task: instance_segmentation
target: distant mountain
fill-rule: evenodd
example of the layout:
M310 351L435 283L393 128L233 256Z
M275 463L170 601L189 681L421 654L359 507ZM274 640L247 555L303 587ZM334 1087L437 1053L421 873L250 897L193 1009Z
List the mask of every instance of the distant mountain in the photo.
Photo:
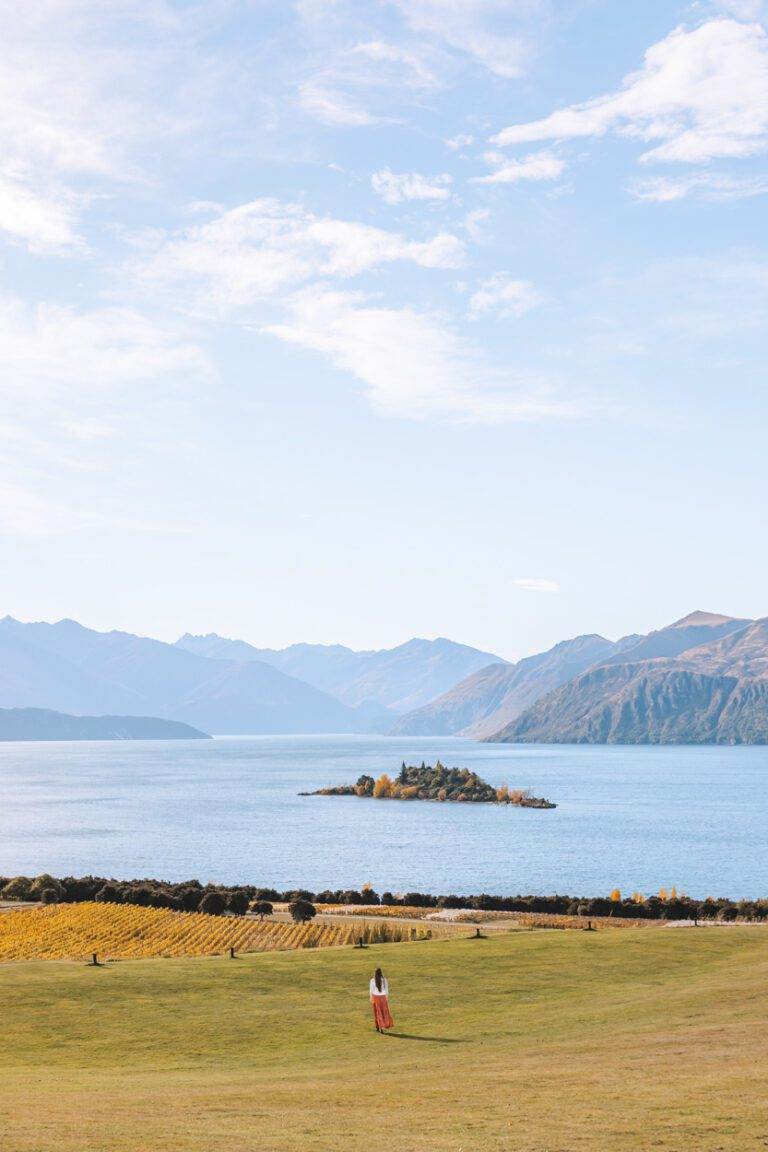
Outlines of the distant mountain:
M207 734L186 724L157 718L122 716L74 716L39 708L20 708L16 709L0 709L0 741L49 741L177 739L211 739Z
M702 644L709 644L719 638L741 629L751 622L746 619L734 618L700 611L696 611L664 628L636 638L635 644L624 642L621 650L605 661L605 663L621 663L663 657L672 657Z
M265 663L210 659L158 641L120 632L98 633L68 619L55 623L23 623L8 617L0 621L0 707L40 707L84 715L108 713L137 716L156 716L185 722L209 732L229 734L339 732L358 731L367 727L367 718L328 694Z
M403 717L393 726L392 733L399 735L437 735L460 734L478 737L495 732L516 717L540 697L613 653L617 647L615 643L593 634L562 642L546 652L526 658L515 664L494 664L482 669L427 705Z
M492 662L499 663L499 657L443 638L433 640L415 639L389 650L357 651L338 645L297 644L281 650L256 648L240 640L230 640L214 634L195 636L188 634L176 641L177 647L203 656L266 663L333 695L346 704L380 715L386 709L403 712L419 707L452 687L467 676Z
M754 622L702 613L695 613L648 637L544 696L531 707L488 739L503 742L595 743L768 743L768 619Z

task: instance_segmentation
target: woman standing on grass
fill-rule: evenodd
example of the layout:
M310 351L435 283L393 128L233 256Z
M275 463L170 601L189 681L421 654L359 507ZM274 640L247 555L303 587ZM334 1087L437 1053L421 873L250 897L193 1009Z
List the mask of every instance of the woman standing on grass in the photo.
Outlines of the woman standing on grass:
M394 1023L390 1011L388 1001L388 983L382 972L381 968L376 968L374 975L370 982L370 998L373 1008L376 1031L382 1033L386 1030L392 1028Z

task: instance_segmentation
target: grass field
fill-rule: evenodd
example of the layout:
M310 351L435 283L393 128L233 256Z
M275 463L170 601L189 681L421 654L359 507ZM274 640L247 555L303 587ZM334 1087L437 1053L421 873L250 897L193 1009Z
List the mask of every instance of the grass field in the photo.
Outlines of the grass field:
M396 1152L485 1152L624 1152L642 1149L681 1152L749 1152L768 1149L768 930L741 927L609 932L516 932L477 940L459 939L242 957L119 962L100 968L56 961L0 965L0 1146L4 1152ZM379 1036L372 1030L366 983L375 964L382 963L390 981L396 1035Z

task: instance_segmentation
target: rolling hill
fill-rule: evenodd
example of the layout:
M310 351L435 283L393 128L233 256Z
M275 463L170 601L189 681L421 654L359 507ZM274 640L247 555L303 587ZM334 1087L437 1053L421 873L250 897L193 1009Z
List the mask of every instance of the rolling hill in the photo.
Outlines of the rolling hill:
M37 708L22 708L18 709L0 709L0 741L134 740L155 739L211 739L206 733L180 722L148 717L128 716L75 716Z

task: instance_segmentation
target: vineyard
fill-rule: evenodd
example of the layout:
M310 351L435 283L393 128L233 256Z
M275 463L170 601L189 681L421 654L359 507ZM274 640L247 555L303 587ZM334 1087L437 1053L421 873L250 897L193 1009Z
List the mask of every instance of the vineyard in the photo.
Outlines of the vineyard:
M463 909L438 912L431 907L392 905L359 906L318 904L318 911L339 916L415 920L429 923L430 927L447 929L451 926L489 924L528 928L585 929L588 923L597 928L615 927L634 928L666 925L666 921L624 917L588 916L532 912L516 912Z
M381 924L301 924L264 922L248 917L223 917L128 905L85 902L72 904L50 905L9 911L0 915L0 960L61 959L84 960L96 952L100 960L213 955L233 948L238 952L259 952L331 947L359 943L385 943L426 938L425 930Z

